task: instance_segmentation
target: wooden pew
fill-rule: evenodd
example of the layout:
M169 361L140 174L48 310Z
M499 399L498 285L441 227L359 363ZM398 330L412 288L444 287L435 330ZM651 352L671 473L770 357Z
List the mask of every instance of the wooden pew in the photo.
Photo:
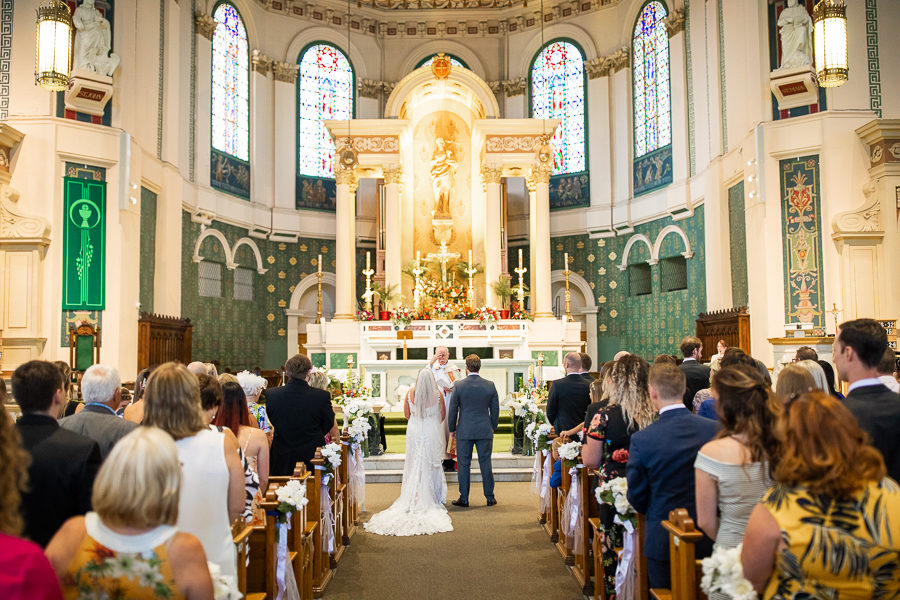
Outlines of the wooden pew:
M552 520L551 516L552 512L552 508L549 502L546 510L539 512L539 523L544 526L545 531L551 536L555 533L552 530ZM543 470L544 458L542 454L538 474L542 481L544 474ZM552 432L548 437L552 447L552 445L557 436ZM552 469L552 457L550 468Z
M342 528L343 534L341 540L342 546L349 546L351 537L356 533L358 520L357 500L351 493L350 479L351 475L349 468L349 460L352 449L350 446L350 436L345 433L341 435L341 464L339 468L340 481L344 483L344 496L343 509L341 513Z
M333 570L329 553L324 545L325 537L326 517L320 509L322 488L321 487L323 470L315 469L313 474L307 480L307 496L315 518L315 526L313 530L313 557L312 580L313 596L320 599L333 576ZM316 450L315 458L311 461L314 467L323 467L325 461L322 457L320 450ZM312 514L308 514L308 519L312 518Z
M545 525L545 528L549 534L551 543L557 544L559 540L559 494L558 489L551 488L550 493L549 520ZM551 447L551 471L556 461L560 459L558 451L560 444L559 438L554 438Z
M704 534L697 529L687 510L682 508L670 511L668 520L663 521L662 525L670 533L670 560L671 590L651 590L651 594L659 600L693 600L697 598L705 600L706 596L699 588L698 583L700 579L697 574L701 569L701 562L696 560L695 549L695 544L703 539Z
M304 462L297 462L294 472L291 476L270 476L269 480L270 488L272 483L282 484L293 478L302 482L307 488L307 505L296 514L296 520L292 525L292 531L300 532L299 546L295 549L299 552L298 560L295 564L295 575L302 600L313 600L313 566L315 547L315 533L318 529L320 507L318 503L314 504L311 495L311 481L315 477L306 468Z
M592 556L592 530L590 519L599 515L599 506L593 491L595 485L591 483L597 481L596 472L585 468L581 468L578 475L579 497L583 516L580 525L580 538L579 547L573 550L574 558L573 574L582 586L582 593L587 596L593 595L595 583L592 579L596 573ZM579 456L579 464L583 464L580 454Z
M557 491L557 513L558 539L556 546L567 566L573 566L575 561L573 551L569 548L570 542L563 526L564 520L569 517L565 513L565 505L572 483L572 479L564 461L561 464L561 483Z
M243 596L248 600L261 600L265 598L265 594L247 594L247 573L249 558L249 539L253 530L252 527L239 517L232 524L232 534L234 543L236 548L237 562L237 586Z

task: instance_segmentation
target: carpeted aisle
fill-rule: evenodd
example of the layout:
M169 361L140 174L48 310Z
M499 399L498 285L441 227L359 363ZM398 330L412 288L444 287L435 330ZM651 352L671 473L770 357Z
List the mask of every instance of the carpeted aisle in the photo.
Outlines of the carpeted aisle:
M448 505L454 528L453 532L430 536L398 537L373 535L360 528L340 561L333 580L326 590L325 599L358 600L394 599L399 598L462 600L505 599L581 600L580 586L564 564L562 559L537 521L538 500L528 482L496 483L495 494L499 505L486 508L479 483L474 482L468 510ZM366 512L362 516L362 521L391 504L399 494L400 484L368 484L366 490ZM448 500L458 497L456 485L448 487Z

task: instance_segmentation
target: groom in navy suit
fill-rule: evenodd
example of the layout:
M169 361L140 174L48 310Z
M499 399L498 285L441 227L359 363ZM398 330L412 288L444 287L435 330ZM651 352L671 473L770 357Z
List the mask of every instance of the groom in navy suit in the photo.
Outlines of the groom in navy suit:
M669 535L662 525L671 510L685 507L696 522L694 462L700 448L715 436L718 426L717 422L693 414L684 406L685 376L677 366L658 362L650 370L649 381L651 401L660 414L659 420L632 436L626 472L628 485L628 500L636 511L646 516L644 547L651 588L670 588ZM708 556L712 546L712 541L705 537L697 546L697 558Z

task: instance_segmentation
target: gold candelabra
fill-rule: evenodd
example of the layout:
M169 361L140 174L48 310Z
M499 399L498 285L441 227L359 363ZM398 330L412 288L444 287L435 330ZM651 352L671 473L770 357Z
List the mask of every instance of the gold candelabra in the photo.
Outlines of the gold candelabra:
M565 262L563 273L565 277L565 318L567 322L572 320L570 306L570 301L569 276L571 272L569 268L569 257L567 251L564 258Z
M323 301L322 290L322 279L323 275L322 268L322 255L319 253L317 264L317 314L316 323L319 324L322 322L322 305Z
M372 302L373 292L371 288L371 278L375 271L370 266L370 252L366 251L366 269L362 271L366 278L366 288L363 297L365 304L365 310L370 313L372 309Z
M523 256L522 249L518 248L518 268L514 269L514 270L518 275L517 298L520 310L524 311L524 283L523 276L527 269L523 267Z
M468 266L465 270L468 276L468 283L467 296L470 309L475 309L475 304L473 280L473 276L477 271L472 264L472 251L471 248L468 252Z

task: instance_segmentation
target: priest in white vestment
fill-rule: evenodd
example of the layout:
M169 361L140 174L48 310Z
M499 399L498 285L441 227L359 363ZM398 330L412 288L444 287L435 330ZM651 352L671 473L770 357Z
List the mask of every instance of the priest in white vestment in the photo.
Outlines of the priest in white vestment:
M449 402L454 382L458 380L462 377L462 373L460 369L449 362L449 351L447 347L439 346L430 362L430 366L434 374L435 378L444 400L446 410L449 411ZM451 455L446 452L448 442L450 437L448 421L445 419L443 424L445 449L444 462L444 467L445 471L453 471L453 461Z

